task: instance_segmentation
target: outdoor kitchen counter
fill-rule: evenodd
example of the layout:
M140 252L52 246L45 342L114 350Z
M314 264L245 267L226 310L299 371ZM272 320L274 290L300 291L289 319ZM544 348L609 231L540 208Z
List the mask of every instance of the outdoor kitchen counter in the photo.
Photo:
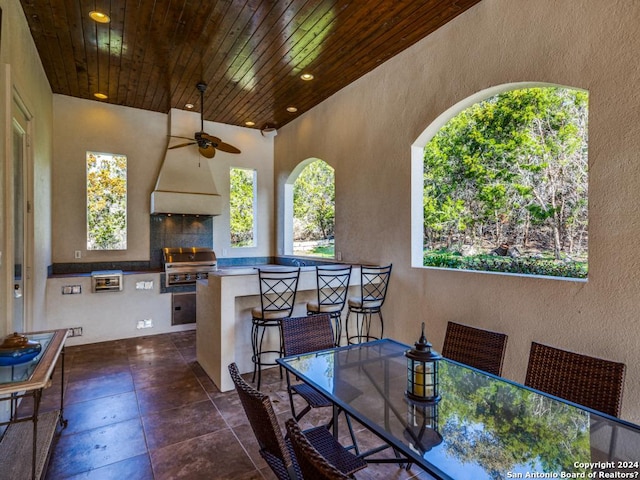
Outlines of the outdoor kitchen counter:
M208 280L197 280L196 343L197 361L222 392L234 389L234 385L228 373L228 365L235 361L241 373L253 372L251 337L251 309L260 305L258 271L253 267L226 267L210 273ZM293 316L306 316L306 302L316 299L316 284L315 266L301 267L301 271ZM349 295L356 294L354 287L360 284L360 266L353 266ZM274 335L264 340L271 345L266 349L278 348L278 337Z

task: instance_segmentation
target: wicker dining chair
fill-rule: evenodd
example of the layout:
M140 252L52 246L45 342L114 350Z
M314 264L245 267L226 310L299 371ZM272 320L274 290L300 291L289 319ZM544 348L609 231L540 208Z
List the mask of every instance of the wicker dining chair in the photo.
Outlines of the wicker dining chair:
M236 364L232 363L228 367L232 379L250 425L258 442L260 454L279 480L296 480L300 475L300 470L293 454L283 436L269 397L261 393L252 387L241 377Z
M269 396L255 389L242 378L235 363L228 365L229 371L242 405L259 445L259 452L279 480L296 480L303 477L290 441L283 436ZM308 430L304 433L317 451L331 462L333 466L347 476L367 466L365 462L348 451L336 440L326 427L320 426Z
M618 417L620 413L621 407L625 373L625 364L567 351L538 343L532 341L526 377L525 385L572 402Z
M325 313L301 317L294 317L283 319L281 325L285 356L300 355L311 352L328 349L334 347L334 337L329 314ZM297 422L313 408L332 407L333 403L329 399L305 383L292 383L290 373L286 371L287 390L289 397L292 414ZM294 399L294 394L298 395L308 404L297 414ZM345 413L346 421L354 446L357 453L357 445L350 417ZM354 387L344 386L351 389L354 396L363 393ZM331 428L333 424L333 417L327 427Z
M501 375L508 336L504 334L477 328L449 321L447 327L443 346L442 355L447 358L499 376Z
M302 431L296 421L291 418L285 422L287 432L304 479L323 480L344 480L350 478L332 465L311 443Z
M342 327L341 316L346 302L352 267L351 265L346 266L342 265L330 265L328 266L316 266L317 300L311 301L307 303L307 314L311 315L323 313L328 313L331 317L334 323L335 346L339 346L342 332Z

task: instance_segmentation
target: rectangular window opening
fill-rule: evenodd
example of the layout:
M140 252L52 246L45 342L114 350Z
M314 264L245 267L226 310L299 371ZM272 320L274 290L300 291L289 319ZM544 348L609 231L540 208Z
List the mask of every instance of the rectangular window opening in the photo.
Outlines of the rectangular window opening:
M257 173L255 169L237 168L232 167L230 170L230 242L232 248L256 247L256 214L255 210L256 206L257 188Z
M127 246L127 156L118 154L87 152L86 158L87 166L87 250L126 250Z

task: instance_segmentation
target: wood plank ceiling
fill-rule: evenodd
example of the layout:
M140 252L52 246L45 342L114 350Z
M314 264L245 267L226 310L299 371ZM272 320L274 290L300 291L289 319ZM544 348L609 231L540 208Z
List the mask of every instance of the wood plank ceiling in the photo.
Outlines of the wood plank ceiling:
M454 18L481 0L90 0L21 0L37 48L54 93L95 100L94 93L105 93L109 103L166 113L171 108L183 109L190 102L199 113L201 107L196 83L203 81L208 84L204 101L204 116L207 120L242 126L251 120L258 129L266 125L282 126ZM88 17L90 11L105 12L111 17L110 23L96 23ZM301 81L300 74L309 72L316 77L311 81ZM287 111L287 107L297 107L296 113Z

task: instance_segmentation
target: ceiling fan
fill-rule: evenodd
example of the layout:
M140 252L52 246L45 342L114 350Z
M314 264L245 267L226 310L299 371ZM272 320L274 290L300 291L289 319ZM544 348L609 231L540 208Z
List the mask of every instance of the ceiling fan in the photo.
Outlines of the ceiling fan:
M238 154L242 152L239 149L222 141L220 138L210 135L204 131L204 93L207 87L207 84L203 82L199 82L195 87L200 91L201 101L201 131L195 133L193 139L187 137L175 136L171 136L177 138L182 138L190 140L189 142L183 143L168 147L168 149L174 149L192 145L197 145L201 154L207 158L214 158L217 149L227 153Z

